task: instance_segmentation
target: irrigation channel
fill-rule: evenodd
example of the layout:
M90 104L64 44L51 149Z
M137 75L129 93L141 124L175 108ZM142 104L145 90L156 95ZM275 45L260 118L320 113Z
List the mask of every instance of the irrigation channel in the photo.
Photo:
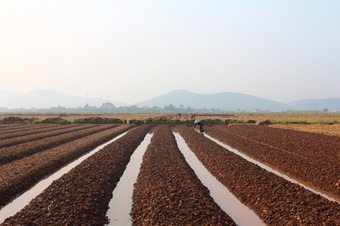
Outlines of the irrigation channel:
M148 132L151 126L144 125L130 130L99 146L41 181L0 210L0 224L5 223L6 225L31 223L48 224L52 222L56 224L94 224L123 225L183 222L194 224L205 223L201 221L195 222L188 218L203 212L206 222L227 222L220 219L231 218L228 224L249 225L279 224L301 224L313 222L332 224L336 223L336 213L339 208L338 201L305 185L250 157L206 134L199 134L184 126L177 126L172 133L168 125L157 126L152 133ZM319 208L329 208L329 220L324 212L319 213ZM183 218L188 221L176 221L176 218ZM271 186L268 191L264 184ZM59 210L65 216L60 216Z
M281 173L274 169L250 157L227 145L212 137L207 134L205 134L203 135L221 146L234 153L245 159L250 162L253 163L266 170L289 181L289 182L297 184L306 189L327 199L331 201L334 201L338 203L340 202L336 200L335 199L310 187L302 183L301 183L294 179L286 175Z
M201 181L209 190L212 197L217 204L234 220L236 224L241 225L247 225L252 226L261 225L265 225L255 213L246 206L239 201L232 193L211 174L198 159L185 142L185 140L181 137L179 133L175 132L174 134L178 145L180 150L184 156L186 160L190 166L195 172L198 177Z
M74 161L70 163L53 174L45 179L42 180L33 187L18 197L7 205L0 209L0 224L4 222L8 218L14 215L21 210L27 205L37 196L45 190L48 186L52 184L53 181L57 180L65 174L67 173L77 166L85 160L100 150L107 145L115 141L126 134L128 132L124 132L111 140L97 147L88 153Z
M133 153L124 173L112 194L112 198L109 204L109 208L107 214L106 214L108 218L110 223L107 225L131 225L132 221L130 215L132 204L133 187L135 182L136 182L139 171L143 158L143 156L147 148L151 141L152 134L147 134L143 141Z
M173 132L180 150L189 164L203 184L205 186L210 190L210 194L216 203L239 225L248 225L250 226L265 225L255 213L242 203L223 185L205 168L186 144L184 140L178 132ZM144 153L151 141L152 134L147 134L144 140L136 150L132 156L128 165L116 188L113 192L113 197L110 202L107 214L110 223L107 225L131 225L132 222L130 214L132 206L133 186L137 179L139 168L142 162Z

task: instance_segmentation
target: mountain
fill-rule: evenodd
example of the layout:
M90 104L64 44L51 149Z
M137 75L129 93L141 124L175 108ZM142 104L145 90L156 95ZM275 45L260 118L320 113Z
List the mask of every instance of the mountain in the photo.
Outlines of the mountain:
M63 106L68 108L72 108L83 107L86 103L86 97L73 96L60 93L50 90L34 90L30 92L26 93L22 93L13 91L0 90L0 107L13 108L48 108L52 107ZM113 102L109 100L98 98L88 98L88 104L91 106L95 106L99 107L106 102L110 102L117 106L122 106L127 104L117 102Z
M146 106L151 107L156 106L163 107L171 104L177 107L182 107L180 106L195 108L195 109L202 108L210 109L214 108L226 111L267 111L278 112L290 110L293 111L327 111L331 112L340 111L340 98L312 99L305 99L292 102L285 104L246 94L229 92L225 92L210 94L200 94L191 92L184 90L177 90L166 94L158 96L149 100L137 103L135 104L140 107ZM0 108L47 108L61 106L71 108L84 107L86 103L86 97L72 96L60 93L50 90L36 90L26 93L0 90ZM109 100L98 98L88 98L88 104L91 106L95 106L100 107L103 103L110 102L117 106L124 106L128 105L120 102L113 102Z
M317 101L317 99L301 99L303 100L299 100L287 103L287 105L290 105L288 106L295 108L293 107L298 107L303 105L307 105L315 101Z
M327 111L332 112L340 111L340 98L327 98L323 99L307 99L291 102L286 105L289 105L291 109L302 111L319 111L325 109L327 109Z
M227 92L211 94L200 94L194 93L184 90L177 90L171 92L167 94L162 95L143 102L136 103L137 106L150 106L148 107L156 106L163 107L172 104L177 107L181 105L187 107L198 108L202 108L204 107L208 109L213 108L218 108L222 110L229 111L236 111L240 110L245 111L251 111L260 110L265 111L267 110L276 112L288 110L289 106L281 103L262 98L240 93Z

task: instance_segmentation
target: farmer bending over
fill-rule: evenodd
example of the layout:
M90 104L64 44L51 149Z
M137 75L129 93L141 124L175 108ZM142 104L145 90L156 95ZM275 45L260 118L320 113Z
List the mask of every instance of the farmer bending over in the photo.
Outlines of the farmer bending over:
M204 124L202 120L200 120L196 119L194 123L194 129L196 126L197 125L201 126L200 127L200 132L203 133L204 131L203 126Z

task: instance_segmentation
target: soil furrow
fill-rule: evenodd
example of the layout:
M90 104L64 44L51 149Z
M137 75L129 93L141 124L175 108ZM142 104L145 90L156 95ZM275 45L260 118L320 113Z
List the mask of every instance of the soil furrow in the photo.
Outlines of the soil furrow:
M117 126L115 125L103 125L99 126L84 129L84 130L72 132L55 136L53 137L43 138L39 140L28 142L0 149L0 165L6 164L19 159L29 156L34 154L57 146L78 139L95 133L99 131L106 130Z
M33 134L17 137L6 139L0 141L0 148L8 147L11 146L31 141L33 141L41 139L59 135L70 132L77 131L92 127L94 127L97 125L69 125L58 128L54 130L45 132L45 131Z
M52 173L66 164L91 150L102 143L103 143L124 132L134 126L130 125L121 125L121 126L102 131L96 133L79 139L53 148L46 151L37 153L33 155L5 165L0 166L0 207L4 205L46 176Z
M203 186L178 149L175 139L168 126L158 126L155 130L151 143L145 153L134 191L133 197L132 216L134 225L199 225L208 224L235 225L231 218L216 204L210 196L207 188Z
M24 128L12 130L6 131L1 131L0 134L0 138L1 140L15 137L24 136L30 134L38 133L41 131L48 131L56 129L54 128L59 128L63 127L63 125L47 124L43 124L39 125L26 125L22 127Z
M0 124L0 131L6 130L9 129L19 128L25 125L19 124Z
M337 184L340 177L340 166L339 166L329 162L318 161L323 158L321 156L316 159L310 159L289 153L294 151L287 152L276 148L270 147L260 143L255 142L231 133L218 130L211 128L207 128L206 132L213 137L230 146L244 153L253 158L277 169L293 178L301 181L308 185L309 184L339 200L340 200L340 190Z
M130 157L134 151L142 141L147 132L151 128L147 124L133 129L124 136L113 143L109 144L101 150L82 162L82 163L53 183L42 193L38 196L27 206L13 217L9 218L5 221L4 225L14 225L18 224L23 225L103 225L107 223L106 214L109 202L112 196L112 192L116 186L126 167L130 159Z
M22 125L14 124L0 124L0 134L4 133L2 132L12 131L19 130L23 128L27 128L28 125L24 125L20 124ZM32 126L31 123L30 126Z
M219 125L212 128L214 128L237 135L278 148L297 155L301 155L306 157L310 160L317 160L320 162L331 162L336 165L340 166L340 137L331 136L304 132L270 127L266 126L237 125L229 126L223 126Z
M202 135L185 126L176 126L177 129L183 137L190 148L211 173L222 183L242 202L256 212L265 223L276 225L298 224L329 225L335 225L339 222L340 212L340 204L330 201L303 188L296 184L291 183L280 177L267 171L235 154L230 152Z

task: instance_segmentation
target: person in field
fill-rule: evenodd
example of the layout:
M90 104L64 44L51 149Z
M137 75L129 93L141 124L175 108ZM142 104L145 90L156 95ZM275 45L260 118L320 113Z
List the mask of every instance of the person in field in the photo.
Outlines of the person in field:
M204 124L202 120L196 119L194 123L194 129L198 124L200 128L200 132L203 133L204 131L203 126Z

